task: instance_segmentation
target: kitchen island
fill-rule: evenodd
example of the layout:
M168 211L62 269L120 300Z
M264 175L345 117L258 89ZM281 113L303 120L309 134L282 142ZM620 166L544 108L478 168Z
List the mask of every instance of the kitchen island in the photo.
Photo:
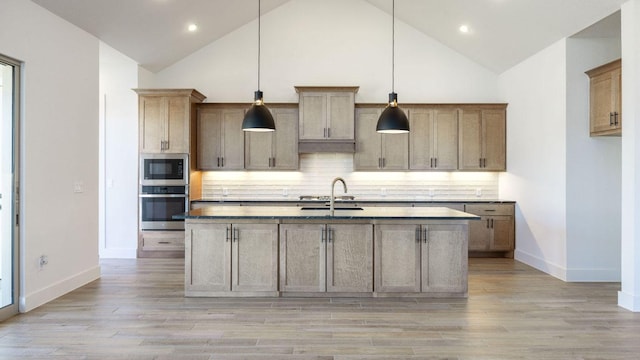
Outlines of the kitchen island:
M479 220L478 216L443 207L414 208L398 207L358 207L336 208L333 215L324 207L289 207L251 206L231 207L213 206L193 210L177 217L185 220L185 296L302 296L309 297L332 296L381 296L467 297L467 271L468 221Z

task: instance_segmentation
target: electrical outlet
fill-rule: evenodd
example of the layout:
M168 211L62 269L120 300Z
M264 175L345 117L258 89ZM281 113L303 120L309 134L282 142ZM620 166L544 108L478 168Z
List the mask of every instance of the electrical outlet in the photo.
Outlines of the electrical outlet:
M477 188L476 191L476 197L481 197L482 195L482 190L481 188Z
M222 191L223 196L228 196L229 194L229 189L225 187L224 188L223 186Z
M75 181L73 184L73 192L76 193L83 193L84 191L84 183L81 181Z
M288 188L284 187L282 190L282 195L283 197L287 197L288 195Z
M433 188L429 188L428 191L428 196L430 197L434 197L435 195L435 189Z
M48 266L48 256L46 255L41 255L38 260L38 264L41 271L47 264Z
M381 188L380 193L381 196L386 196L387 194L387 189L385 188Z

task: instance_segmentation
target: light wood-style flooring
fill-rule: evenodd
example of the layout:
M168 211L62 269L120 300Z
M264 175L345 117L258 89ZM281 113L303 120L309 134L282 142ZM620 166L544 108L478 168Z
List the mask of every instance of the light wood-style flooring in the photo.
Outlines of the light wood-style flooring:
M0 324L0 359L507 359L640 359L640 314L630 312L616 306L619 283L565 283L511 259L470 259L469 299L293 299L289 298L239 299L183 298L183 261L162 259L102 260L102 278L26 314L21 314Z

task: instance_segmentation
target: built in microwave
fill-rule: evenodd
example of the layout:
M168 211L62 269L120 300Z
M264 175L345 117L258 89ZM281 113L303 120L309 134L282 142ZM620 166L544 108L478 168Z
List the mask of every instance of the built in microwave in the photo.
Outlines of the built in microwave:
M188 154L140 154L140 185L151 186L183 186L188 185L189 173Z

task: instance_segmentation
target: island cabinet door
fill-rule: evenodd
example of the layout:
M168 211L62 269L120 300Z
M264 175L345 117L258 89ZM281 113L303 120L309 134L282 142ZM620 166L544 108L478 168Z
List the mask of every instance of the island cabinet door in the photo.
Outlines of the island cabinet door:
M187 224L185 232L185 290L198 292L203 291L231 291L231 243L229 235L231 225L221 224Z
M367 224L329 224L326 229L327 237L327 292L373 292L373 225Z
M317 224L280 224L280 290L287 292L322 292L326 291L326 248L324 241L324 235L325 225Z
M420 225L376 225L374 233L374 252L375 256L374 265L375 272L374 277L374 291L379 292L420 292L420 233L421 229Z
M276 224L233 224L232 229L232 291L262 292L263 291L277 291L278 227Z
M422 243L422 262L421 287L422 292L439 293L467 293L467 287L468 252L467 247L467 229L465 225L424 225L421 239Z

